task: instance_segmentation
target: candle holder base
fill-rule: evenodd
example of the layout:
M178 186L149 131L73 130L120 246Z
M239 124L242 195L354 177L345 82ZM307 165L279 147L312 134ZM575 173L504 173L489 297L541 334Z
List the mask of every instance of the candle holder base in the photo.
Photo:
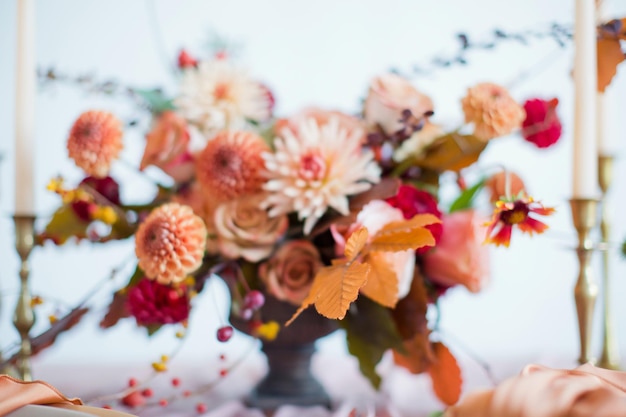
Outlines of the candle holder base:
M613 180L613 171L614 157L611 155L600 155L598 159L598 171L599 185L602 192L602 202L601 221L600 226L602 243L606 246L602 254L602 288L603 286L602 299L603 308L602 323L603 325L602 354L597 366L607 369L618 370L620 366L619 352L617 339L614 331L612 310L611 305L611 293L610 268L611 252L608 246L611 239L611 234L610 215L607 202L608 198L607 196Z
M30 360L32 353L32 348L29 333L35 322L35 317L32 305L32 299L29 286L29 279L30 271L29 258L35 244L35 239L34 224L37 217L30 215L14 215L15 233L15 243L16 249L21 261L20 274L20 290L13 320L14 325L20 336L20 347L17 360L16 367L18 377L25 381L32 381L32 377Z
M578 321L580 345L580 355L578 361L582 364L594 361L591 355L591 344L594 309L599 290L592 273L591 258L595 249L591 237L591 231L597 226L597 211L599 201L594 199L571 199L570 204L573 223L578 235L578 244L576 250L579 266L579 271L574 291Z

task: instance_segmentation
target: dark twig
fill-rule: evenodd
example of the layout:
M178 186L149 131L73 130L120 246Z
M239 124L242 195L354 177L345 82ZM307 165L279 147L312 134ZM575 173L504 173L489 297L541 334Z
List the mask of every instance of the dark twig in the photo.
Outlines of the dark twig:
M459 33L456 38L458 43L456 51L448 56L437 56L433 58L429 62L413 64L411 69L406 72L401 71L398 69L392 69L393 72L403 75L408 78L429 75L440 69L467 65L469 61L468 57L472 52L481 50L485 51L494 49L504 43L516 43L524 45L529 45L532 41L539 40L551 40L557 44L560 48L564 48L573 38L573 31L570 24L552 23L548 28L540 30L506 31L499 29L495 29L484 39L480 41L475 41L469 37L468 33Z

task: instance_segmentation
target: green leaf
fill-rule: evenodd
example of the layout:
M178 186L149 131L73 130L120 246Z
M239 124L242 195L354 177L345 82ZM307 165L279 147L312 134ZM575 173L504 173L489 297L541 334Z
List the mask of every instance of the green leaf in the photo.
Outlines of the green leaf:
M471 187L464 190L456 200L450 205L449 214L456 211L465 210L471 208L474 200L479 191L482 189L485 183L485 179L482 179L476 184Z
M158 324L152 324L154 325L149 325L145 326L146 330L147 330L148 336L152 336L158 331L161 329L162 325Z
M55 212L39 238L41 240L52 240L55 244L60 245L66 243L68 239L74 237L79 239L83 239L87 237L87 228L89 224L78 217L69 204L67 204L62 206Z
M145 273L137 266L126 287L126 289L129 289L137 285L142 278L145 277Z
M429 414L428 417L440 417L444 415L444 411L436 411Z
M347 343L349 352L358 359L361 372L377 390L380 386L381 378L376 372L375 368L386 351L392 348L403 351L402 340L395 326L389 309L385 308L366 297L362 296L356 300L344 319L338 322L347 331Z
M135 89L134 92L136 94L142 99L143 99L151 111L151 112L156 114L161 113L168 110L174 110L175 108L174 104L172 99L168 99L163 93L161 89Z

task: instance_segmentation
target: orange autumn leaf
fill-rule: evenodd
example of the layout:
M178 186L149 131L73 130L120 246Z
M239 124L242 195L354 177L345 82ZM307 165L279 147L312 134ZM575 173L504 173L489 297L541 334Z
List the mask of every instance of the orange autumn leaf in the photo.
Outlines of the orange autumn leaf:
M435 246L435 240L431 233L425 226L441 222L438 218L431 214L418 214L411 219L393 222L386 225L372 238L369 248L370 251L393 251L414 250L424 246Z
M396 365L403 367L413 374L420 374L428 370L435 358L433 350L429 338L429 331L417 333L410 339L403 341L404 352L399 352L393 349L393 357Z
M359 254L366 244L369 237L368 229L362 227L352 233L346 243L344 251L345 256L349 262L353 261Z
M597 42L597 78L598 85L597 88L599 92L604 92L606 88L611 82L617 71L617 66L626 59L622 50L619 39L605 38L599 38Z
M367 282L361 291L364 295L383 306L393 308L396 304L398 300L398 278L396 273L388 261L385 253L381 252L372 252L365 258L363 262L371 267Z
M431 377L434 392L441 401L448 406L452 406L460 399L462 384L461 370L456 360L450 351L443 343L436 342L432 344L434 356L434 360L428 371Z
M355 261L351 263L335 265L322 268L317 274L310 289L309 293L298 309L286 324L286 326L290 325L309 305L314 304L318 313L330 319L343 319L351 303L355 301L361 288L367 281L370 270L370 265Z

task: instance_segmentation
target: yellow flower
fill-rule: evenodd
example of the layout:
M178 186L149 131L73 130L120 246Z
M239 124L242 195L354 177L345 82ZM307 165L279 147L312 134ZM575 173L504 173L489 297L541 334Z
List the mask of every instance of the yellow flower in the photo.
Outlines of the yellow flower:
M165 363L161 362L156 362L152 363L152 365L153 369L157 372L166 372L167 370L167 366Z
M63 183L64 181L62 177L56 177L51 179L47 185L47 190L54 192L58 192L58 191L63 189Z
M275 340L280 330L280 325L275 321L270 321L260 325L257 330L257 336L265 340L270 341Z
M99 220L106 224L111 225L115 223L118 219L117 215L115 211L112 207L108 206L99 206L93 215L93 220Z

